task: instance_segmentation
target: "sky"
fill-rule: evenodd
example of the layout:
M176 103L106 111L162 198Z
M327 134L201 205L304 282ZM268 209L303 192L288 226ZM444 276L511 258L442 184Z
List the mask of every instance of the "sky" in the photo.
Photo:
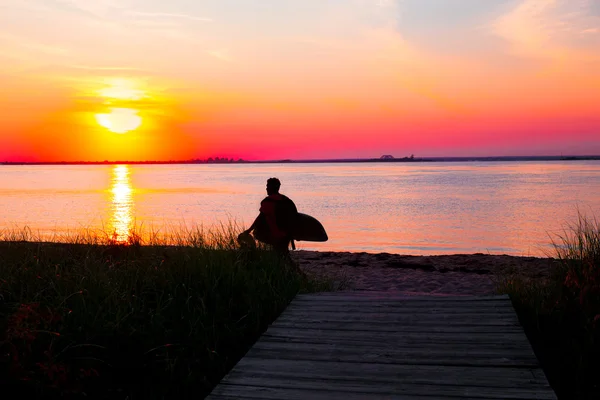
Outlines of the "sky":
M368 158L389 154L399 157L518 155L600 155L600 0L169 0L0 0L0 161L28 161L177 160L218 156L251 160L271 159Z

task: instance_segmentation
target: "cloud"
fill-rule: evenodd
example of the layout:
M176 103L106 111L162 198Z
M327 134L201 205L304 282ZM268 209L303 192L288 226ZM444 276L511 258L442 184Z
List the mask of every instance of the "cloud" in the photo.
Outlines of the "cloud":
M563 58L569 50L580 45L579 41L581 37L580 33L584 30L590 31L589 27L600 23L600 19L592 13L592 0L522 0L512 10L496 19L489 27L492 33L506 40L514 54L525 57L542 58Z
M111 73L136 72L147 72L147 70L141 68L126 66L108 66L96 65L74 64L62 62L64 63L58 63L48 64L38 68L31 69L32 71L51 74L59 72L67 74L76 74L80 73L87 76L86 71L93 71Z
M232 61L232 57L229 53L228 49L218 49L210 51L207 53L214 57L223 61L228 61L226 62Z
M564 23L557 24L553 17L551 20L551 13L556 7L557 0L526 0L521 2L518 6L506 14L497 19L492 25L492 32L505 39L513 46L513 50L520 53L536 52L541 50L540 46L549 40L554 32L564 26Z
M97 18L103 18L108 16L115 11L126 9L122 1L116 0L54 0L50 2L57 6L62 6L63 9L67 10L76 11L89 16Z
M6 9L12 10L16 9L25 10L30 12L34 12L47 11L50 9L48 5L40 2L36 0L4 0L2 5L0 7Z
M580 32L583 34L595 34L600 33L600 29L598 28L593 28L589 29L586 29Z
M376 6L384 8L388 8L395 7L396 5L396 1L394 0L376 0Z
M69 54L69 50L64 47L45 43L39 40L31 40L20 35L16 35L5 33L0 33L0 45L3 49L6 56L12 56L13 58L22 59L34 60L39 57L40 54L57 57L63 57Z
M142 70L140 68L128 67L108 67L94 66L76 65L72 65L71 68L77 69L88 70L109 71L138 71Z
M147 12L135 11L131 11L126 13L129 15L141 17L156 19L180 19L193 21L204 22L210 22L214 21L210 18L193 16L191 15L175 13L167 13Z

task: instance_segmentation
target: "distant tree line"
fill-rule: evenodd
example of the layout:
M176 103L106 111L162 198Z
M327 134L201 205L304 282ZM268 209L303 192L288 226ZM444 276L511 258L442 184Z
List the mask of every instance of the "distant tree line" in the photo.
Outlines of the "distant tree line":
M406 157L399 159L398 159L391 155L382 155L380 158L380 160L414 160L414 154L410 154L412 155L410 157Z
M235 160L232 158L222 157L224 158L216 157L213 159L214 158L210 157L204 162L209 163L236 163L245 162L245 160L241 159ZM198 162L202 162L204 161L198 160L193 160Z
M247 161L240 158L238 159L223 157L216 157L214 158L210 157L206 159L179 160L157 161L153 161L149 160L145 161L127 161L123 160L111 161L106 160L102 161L69 161L47 162L12 162L8 161L0 162L0 165L101 165L108 164L106 165L119 164L191 164L214 163L246 163Z

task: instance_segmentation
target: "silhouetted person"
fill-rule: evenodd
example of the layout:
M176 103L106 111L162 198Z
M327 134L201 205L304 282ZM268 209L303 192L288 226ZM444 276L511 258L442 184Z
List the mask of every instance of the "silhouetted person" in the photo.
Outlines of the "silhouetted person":
M289 251L289 246L291 242L293 247L293 233L294 226L298 213L296 206L292 200L279 192L281 184L277 178L268 178L266 188L268 196L261 201L260 212L250 228L241 234L248 234L254 230L259 230L260 236L255 231L255 237L259 240L272 245L274 250L280 254L285 260L295 266L291 258Z

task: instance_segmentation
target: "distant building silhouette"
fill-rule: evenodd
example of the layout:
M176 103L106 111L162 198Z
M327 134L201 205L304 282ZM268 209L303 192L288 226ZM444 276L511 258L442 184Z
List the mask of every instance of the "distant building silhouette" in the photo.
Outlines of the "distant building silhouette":
M395 157L391 155L383 155L379 158L383 160L388 160L395 159Z

